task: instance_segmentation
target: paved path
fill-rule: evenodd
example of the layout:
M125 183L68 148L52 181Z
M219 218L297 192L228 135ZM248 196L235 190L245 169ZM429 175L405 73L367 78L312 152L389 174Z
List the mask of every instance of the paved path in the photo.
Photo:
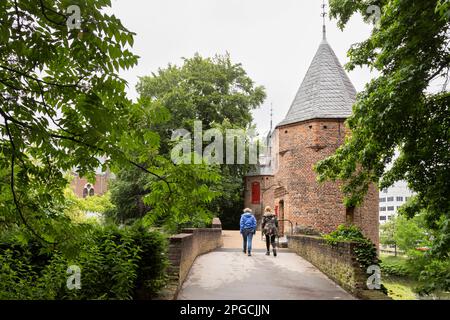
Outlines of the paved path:
M230 299L241 300L247 299L264 300L298 300L321 299L355 299L338 286L308 262L296 254L284 249L279 249L279 255L275 257L265 255L265 245L258 232L255 237L253 255L249 257L242 253L239 232L229 231L223 231L224 247L212 252L198 257L195 262L178 296L179 300L226 300Z

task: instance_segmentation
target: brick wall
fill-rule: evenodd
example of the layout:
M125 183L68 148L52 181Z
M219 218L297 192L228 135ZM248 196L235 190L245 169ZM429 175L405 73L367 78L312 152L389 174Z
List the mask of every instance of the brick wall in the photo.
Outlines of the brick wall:
M93 185L95 193L95 195L101 195L105 194L108 190L108 184L110 177L109 173L105 173L103 174L98 174L97 173L95 182ZM82 198L83 196L83 190L85 186L89 183L87 179L85 178L79 177L78 175L74 175L74 177L71 182L71 187L74 192L78 197Z
M262 210L265 206L278 207L279 214L277 218L290 220L296 226L315 230L320 233L328 233L333 231L340 225L350 222L361 228L365 236L372 240L375 245L379 245L379 222L378 205L379 197L376 185L371 185L362 205L351 212L344 207L343 200L343 195L340 189L342 183L329 181L322 183L317 182L317 174L313 168L318 161L322 160L335 153L336 149L344 142L345 137L349 132L345 125L345 119L316 119L283 126L276 129L276 140L273 144L277 145L276 166L274 170L274 176L250 176L245 178L245 200L244 205L252 209L256 217L260 220ZM251 186L252 182L260 182L262 203L257 205L251 203ZM289 231L290 223L286 222L281 227L282 231ZM285 210L280 210L281 206Z
M222 232L220 220L216 217L213 221L213 228L200 228L184 229L181 234L174 235L169 240L169 248L168 252L170 264L168 272L170 279L170 283L166 289L166 292L161 292L161 299L175 299L178 292L186 278L197 256L204 254L222 246Z
M340 190L341 183L328 181L323 183L317 182L317 174L313 168L315 164L333 154L342 143L348 131L345 126L344 119L318 119L277 128L280 144L279 149L280 153L278 170L275 176L275 182L279 184L285 189L286 193L275 194L273 206L279 205L280 201L284 201L284 218L292 221L294 225L311 228L323 233L328 233L336 229L339 225L347 222L347 211L343 203L343 196ZM353 223L360 227L365 235L378 245L378 191L375 186L372 186L363 205L355 210Z
M273 204L274 176L247 176L244 182L245 184L244 207L252 209L253 214L254 214L258 224L258 230L262 221L262 217L265 206L271 206L273 209ZM260 183L260 194L261 198L259 204L252 204L252 194L251 196L253 182L256 182Z
M376 290L368 290L366 283L368 276L360 267L353 250L356 244L351 242L342 242L332 246L328 244L325 240L319 237L302 235L293 235L288 237L289 248L308 261L315 266L344 289L357 297L364 299L390 299L381 292Z

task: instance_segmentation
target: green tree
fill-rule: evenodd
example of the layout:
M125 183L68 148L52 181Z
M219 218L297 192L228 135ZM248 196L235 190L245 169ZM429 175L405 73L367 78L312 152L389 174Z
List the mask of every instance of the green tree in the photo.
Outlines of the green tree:
M394 219L388 221L380 226L380 243L387 246L394 246L395 250L395 256L397 256L397 243L395 239L396 219L396 217L392 218Z
M130 68L136 64L138 58L128 50L133 43L133 34L126 29L117 18L103 12L102 8L109 6L111 1L77 1L81 14L81 29L69 29L67 23L71 18L67 11L68 1L30 0L17 1L9 0L0 2L0 118L0 169L9 171L6 181L2 180L2 191L7 199L2 206L2 215L13 215L36 236L48 242L52 242L46 234L40 235L35 224L40 220L35 217L50 217L46 212L54 201L63 199L63 191L67 182L62 173L75 168L82 175L91 176L100 164L98 156L111 156L122 161L126 158L120 151L122 133L128 130L124 125L131 116L128 107L130 103L125 94L126 82L116 74L122 68Z
M151 178L147 183L155 185L155 194L151 196L165 198L167 206L159 214L168 218L173 212L169 207L178 208L186 198L182 192L199 192L196 204L210 201L212 194L202 193L203 185L192 185L189 191L175 185L186 182L182 177L193 176L199 180L213 178L204 170L188 167L176 168L172 162L157 160L160 139L158 133L142 124L154 126L167 120L167 110L156 102L148 101L144 104L133 104L125 95L126 82L118 76L119 71L134 66L139 58L130 52L133 41L133 33L127 30L115 16L103 12L111 4L109 0L96 1L90 0L75 2L81 13L80 29L69 28L67 23L73 20L67 9L72 4L66 1L32 0L17 1L9 0L0 2L0 120L0 163L2 211L3 220L24 225L32 236L51 244L63 243L73 234L67 230L73 227L63 212L64 205L64 189L68 181L62 173L75 169L80 176L85 176L92 180L98 167L109 167L114 171L124 167L136 167ZM103 163L99 162L101 157L107 160ZM181 212L176 218L182 218Z
M409 219L401 215L396 219L394 239L398 246L402 251L407 252L411 250L416 250L422 247L427 247L431 245L431 240L430 242L431 235L429 231L424 227L424 223L423 216L419 215L413 218Z
M347 65L348 71L360 66L367 66L378 71L379 76L366 85L365 90L359 94L353 109L353 114L347 121L351 134L335 154L316 165L320 180L330 179L343 181L347 205L361 204L370 184L380 182L380 188L388 187L398 180L406 180L410 188L417 193L413 215L425 209L425 220L429 229L438 231L433 245L432 254L443 261L450 258L450 158L450 114L449 110L450 96L444 85L440 92L431 92L428 88L440 78L447 82L450 58L448 30L450 23L448 1L421 1L391 0L372 2L381 8L381 16L369 39L352 46L348 53L350 61ZM367 13L369 4L365 1L330 0L331 17L337 18L339 26L343 28L353 14L359 12L369 20ZM388 163L392 163L392 167L386 169Z
M404 215L404 209L400 209L399 215L395 217L380 227L381 232L380 235L380 242L385 245L394 245L404 252L407 253L412 250L416 250L420 248L429 248L432 244L433 235L432 231L427 229L423 213L417 215L412 218L409 218Z
M144 204L143 197L149 192L144 188L148 183L148 178L147 174L138 168L121 169L115 179L109 183L111 195L111 201L115 204L114 208L106 212L107 217L112 218L112 219L121 223L129 223L131 220L144 217L146 213L150 212L150 207Z
M263 88L254 84L240 64L234 64L228 55L211 58L203 58L197 54L193 58L185 59L181 67L170 65L149 76L141 78L137 88L140 95L140 103L144 105L155 105L164 106L170 114L166 121L155 124L143 124L143 128L154 130L160 134L160 154L169 159L172 146L171 137L174 130L183 128L193 133L193 121L198 120L202 121L204 131L215 127L225 133L225 129L249 129L252 120L251 111L259 106L265 98L265 93ZM221 183L210 187L212 191L222 195L214 199L207 207L212 211L218 213L222 219L225 229L238 226L239 214L242 209L243 197L243 177L249 167L248 165L222 165L220 169ZM127 203L131 198L138 202L149 190L145 190L143 183L147 178L137 171L132 169L123 169L115 183L119 188L114 188L112 196L119 209L120 203ZM123 215L126 211L128 217L138 217L142 214L133 207L122 211ZM133 176L134 182L127 178Z
M114 209L114 205L111 203L110 196L109 192L103 195L97 195L84 198L79 198L73 191L69 186L64 190L65 202L65 207L64 211L65 215L69 217L73 223L85 223L91 221L97 223L102 221L104 219L90 218L87 217L87 213L94 213L98 214L103 215L107 212Z
M169 121L152 127L161 135L161 154L166 155L170 153L170 142L172 131L181 128L192 130L194 120L202 121L204 130L210 129L216 124L220 125L227 121L237 128L247 128L252 120L251 112L262 104L266 96L264 88L260 86L256 86L252 79L248 76L241 64L234 64L228 54L223 56L218 55L213 58L204 58L197 54L192 58L185 58L181 67L170 65L164 69L159 69L157 73L141 78L137 86L137 90L143 102L149 101L156 102L164 106L169 110L171 115Z

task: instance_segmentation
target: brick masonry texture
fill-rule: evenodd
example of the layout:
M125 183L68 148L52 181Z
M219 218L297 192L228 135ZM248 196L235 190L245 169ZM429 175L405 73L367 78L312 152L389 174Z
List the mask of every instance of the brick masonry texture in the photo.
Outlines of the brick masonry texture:
M101 195L105 194L108 190L108 184L110 177L111 176L107 173L103 174L98 174L97 173L95 182L93 185L95 191L95 195ZM74 192L78 197L82 198L83 196L83 190L87 183L88 185L88 181L86 178L82 178L77 175L73 175L75 176L71 182L71 187Z
M200 228L184 229L181 234L174 235L169 240L169 245L168 256L170 264L168 272L170 280L171 280L165 292L163 291L160 298L164 300L169 299L176 299L177 294L188 274L197 256L207 253L222 246L222 234L221 223L219 219L215 218L213 221L213 228Z
M278 166L273 173L273 176L250 176L245 179L245 205L256 210L256 217L260 218L261 207L268 206L280 208L278 215L279 219L288 219L296 226L311 228L321 233L328 233L334 230L341 224L351 221L362 229L363 233L377 245L379 241L378 226L378 191L375 185L371 186L362 206L355 209L351 216L351 220L348 220L347 211L343 203L343 195L340 190L340 182L329 182L321 183L317 182L317 175L313 168L316 163L333 154L342 143L348 131L344 123L345 119L316 119L279 127L276 129L279 142L276 162ZM258 205L251 205L251 184L255 181L261 182L261 193L262 203ZM289 224L285 222L284 230L289 231Z
M391 299L381 292L376 290L368 290L366 283L369 275L365 273L359 265L353 250L356 244L351 242L342 242L335 245L330 245L323 239L319 237L302 235L288 236L289 248L311 263L330 278L347 291L362 299L387 300Z

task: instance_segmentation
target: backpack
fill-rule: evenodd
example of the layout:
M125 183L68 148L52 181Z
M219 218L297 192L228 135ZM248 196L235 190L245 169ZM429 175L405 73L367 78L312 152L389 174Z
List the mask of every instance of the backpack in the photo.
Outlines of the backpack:
M276 217L274 216L267 216L269 217L264 217L264 222L265 222L263 231L265 235L277 235L278 231L276 224Z

